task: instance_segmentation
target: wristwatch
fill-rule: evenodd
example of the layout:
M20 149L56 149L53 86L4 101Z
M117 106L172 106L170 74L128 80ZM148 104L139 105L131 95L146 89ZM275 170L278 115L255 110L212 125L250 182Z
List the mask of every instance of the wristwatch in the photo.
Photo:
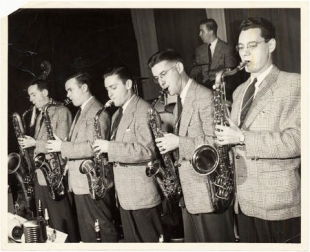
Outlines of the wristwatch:
M245 137L244 133L246 132L242 131L242 134L239 139L239 144L244 145L245 145Z

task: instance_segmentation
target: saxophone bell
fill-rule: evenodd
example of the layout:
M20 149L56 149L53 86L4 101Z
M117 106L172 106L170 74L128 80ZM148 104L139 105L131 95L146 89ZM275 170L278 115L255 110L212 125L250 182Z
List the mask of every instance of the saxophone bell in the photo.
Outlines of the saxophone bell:
M217 167L219 163L220 159L219 155L216 149L211 145L202 145L195 150L191 160L192 165L195 171L200 174L208 175L214 172L214 171Z
M21 166L21 156L17 153L13 152L8 155L8 174L14 174Z

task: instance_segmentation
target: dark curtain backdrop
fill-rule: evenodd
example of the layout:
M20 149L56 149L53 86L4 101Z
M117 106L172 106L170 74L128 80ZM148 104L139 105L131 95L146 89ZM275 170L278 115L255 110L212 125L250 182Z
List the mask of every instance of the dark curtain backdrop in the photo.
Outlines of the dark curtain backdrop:
M275 52L273 53L274 59L274 63L278 66L280 70L291 72L300 73L301 69L300 57L301 55L301 45L300 41L301 37L300 14L300 9L225 9L225 13L228 42L237 46L239 33L239 26L243 20L249 17L260 16L270 20L274 24L276 31L276 38L277 46Z
M9 27L8 55L8 128L9 152L17 150L17 142L15 138L10 116L15 111L21 113L30 106L27 96L26 88L27 84L33 77L41 74L40 64L44 59L52 63L52 71L50 76L51 84L51 96L62 101L65 97L64 83L67 77L80 70L88 70L94 77L95 81L94 94L103 102L108 98L103 85L102 74L107 68L122 65L129 66L135 77L140 77L140 65L146 62L139 62L137 41L151 43L154 49L158 43L158 49L173 48L180 52L184 59L187 73L191 69L194 52L196 47L201 44L198 25L199 21L207 17L207 9L153 9L155 26L157 41L149 41L143 38L143 34L135 33L130 9L21 9L9 15L8 22ZM275 23L277 46L274 56L274 62L281 70L300 73L300 9L224 9L227 32L227 43L237 45L239 33L238 28L242 20L250 16L263 16ZM158 89L154 88L147 99L158 97ZM248 76L242 71L236 83L241 83ZM153 83L146 88L155 87ZM148 16L144 14L143 18L148 19Z
M130 9L21 9L8 16L8 124L8 152L15 151L18 147L13 129L10 115L14 112L23 113L30 105L27 92L27 85L33 77L41 75L40 63L45 59L52 64L52 71L50 76L51 86L51 96L60 101L64 99L66 95L64 85L66 78L77 72L85 70L91 73L95 81L93 92L103 104L107 99L107 94L104 88L102 74L109 67L124 65L129 66L135 77L140 75L137 45L131 18ZM70 108L74 114L76 109L71 106Z
M183 58L185 62L185 67L188 74L191 69L195 49L201 42L199 35L199 22L207 17L205 9L154 9L155 22L158 41L158 47L160 51L167 48L172 48L179 52Z

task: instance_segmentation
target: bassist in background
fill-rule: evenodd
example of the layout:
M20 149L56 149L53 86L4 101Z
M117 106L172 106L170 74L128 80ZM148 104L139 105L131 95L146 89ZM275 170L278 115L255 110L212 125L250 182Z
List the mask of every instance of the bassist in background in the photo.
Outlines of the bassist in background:
M48 137L47 129L42 117L42 109L47 105L52 103L58 106L49 107L48 111L54 134L63 139L67 136L72 122L72 117L69 109L49 97L49 83L44 80L33 80L28 87L28 92L30 100L33 104L40 112L36 119L34 138L26 135L25 138L18 138L19 143L22 148L29 148L34 147L34 157L40 153L48 153L45 147ZM39 200L41 200L43 209L47 208L50 219L50 227L68 234L67 242L78 242L79 240L76 223L71 205L67 196L63 199L59 201L54 201L50 196L48 187L44 176L41 170L37 168L36 172L35 187L35 197L37 209ZM50 159L49 154L46 154L46 159Z

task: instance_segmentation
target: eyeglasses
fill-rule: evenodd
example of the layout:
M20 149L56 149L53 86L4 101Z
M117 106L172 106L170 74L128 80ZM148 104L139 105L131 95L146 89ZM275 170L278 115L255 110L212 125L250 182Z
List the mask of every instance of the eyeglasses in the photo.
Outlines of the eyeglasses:
M259 42L253 41L251 42L249 42L246 47L248 49L251 51L255 49L258 45L259 44L263 42L266 42L264 41ZM238 44L236 47L237 52L239 52L245 50L245 46L242 44Z
M166 75L168 72L169 71L174 67L177 65L173 65L172 67L166 70L161 72L159 75L159 77L157 77L157 76L153 78L153 81L158 84L159 83L159 79L163 79Z

